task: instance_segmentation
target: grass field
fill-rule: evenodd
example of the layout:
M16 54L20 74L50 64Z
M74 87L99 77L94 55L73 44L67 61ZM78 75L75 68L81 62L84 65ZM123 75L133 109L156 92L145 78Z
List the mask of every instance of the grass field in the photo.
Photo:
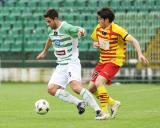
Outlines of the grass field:
M62 102L51 96L47 92L47 85L43 84L19 83L3 83L0 87L0 128L160 128L160 85L148 84L135 84L115 86L110 86L108 89L110 94L112 94L113 98L116 98L120 100L122 104L116 119L100 121L94 120L95 114L93 110L88 107L83 115L78 115L76 107L74 105ZM34 104L36 100L41 99L39 98L43 98L49 101L50 105L50 110L48 114L44 115L39 115L35 113L34 108Z

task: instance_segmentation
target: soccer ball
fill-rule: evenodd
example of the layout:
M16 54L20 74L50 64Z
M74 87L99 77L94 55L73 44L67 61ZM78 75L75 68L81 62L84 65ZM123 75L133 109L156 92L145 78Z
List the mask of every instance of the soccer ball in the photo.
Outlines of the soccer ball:
M36 113L43 115L47 113L48 113L49 109L49 104L47 100L43 99L39 99L39 100L35 102L35 109Z

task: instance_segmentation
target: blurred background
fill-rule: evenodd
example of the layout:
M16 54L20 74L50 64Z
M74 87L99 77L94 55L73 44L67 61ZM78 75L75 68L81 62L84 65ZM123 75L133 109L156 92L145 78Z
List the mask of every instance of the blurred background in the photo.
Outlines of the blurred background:
M126 63L113 81L117 83L129 83L133 82L142 83L142 82L149 83L160 83L160 0L42 0L44 1L36 0L0 0L0 81L3 82L9 81L28 82L47 82L49 79L56 65L55 58L53 54L53 50L54 49L50 48L48 55L44 60L36 60L35 58L38 53L42 50L46 41L48 37L47 32L47 28L43 16L44 12L49 8L53 8L59 11L60 19L68 22L72 24L84 27L87 31L87 35L81 39L80 39L79 43L80 57L82 65L82 70L83 82L88 82L91 73L98 59L98 51L92 47L92 42L90 38L90 34L97 23L97 10L101 8L106 6L111 7L114 11L116 15L115 22L116 23L123 27L139 41L143 52L150 62L149 66L145 66L138 62L136 53L133 47L128 43L127 56Z

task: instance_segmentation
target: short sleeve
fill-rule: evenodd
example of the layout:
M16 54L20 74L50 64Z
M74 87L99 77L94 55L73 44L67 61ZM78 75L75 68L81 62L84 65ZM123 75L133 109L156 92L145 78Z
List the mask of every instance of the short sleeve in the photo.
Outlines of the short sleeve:
M128 41L127 35L128 36L129 35L127 31L123 28L118 26L117 28L118 30L117 31L120 36L121 36L124 41Z
M96 42L98 41L98 37L97 36L96 31L98 27L98 24L94 29L91 35L91 39Z
M64 26L66 34L70 35L70 36L75 38L79 36L77 34L80 27L78 26L74 26L70 24L65 22L65 26Z

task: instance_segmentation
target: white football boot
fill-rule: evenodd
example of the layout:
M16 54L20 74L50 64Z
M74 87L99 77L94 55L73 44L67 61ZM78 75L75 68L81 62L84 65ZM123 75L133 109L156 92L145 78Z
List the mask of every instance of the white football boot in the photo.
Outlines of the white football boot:
M95 119L98 120L105 120L110 118L110 114L109 113L105 113L100 110L98 110L97 112L96 110L96 115Z
M116 101L114 105L112 106L111 107L111 118L115 118L116 115L119 108L121 104L120 101Z

